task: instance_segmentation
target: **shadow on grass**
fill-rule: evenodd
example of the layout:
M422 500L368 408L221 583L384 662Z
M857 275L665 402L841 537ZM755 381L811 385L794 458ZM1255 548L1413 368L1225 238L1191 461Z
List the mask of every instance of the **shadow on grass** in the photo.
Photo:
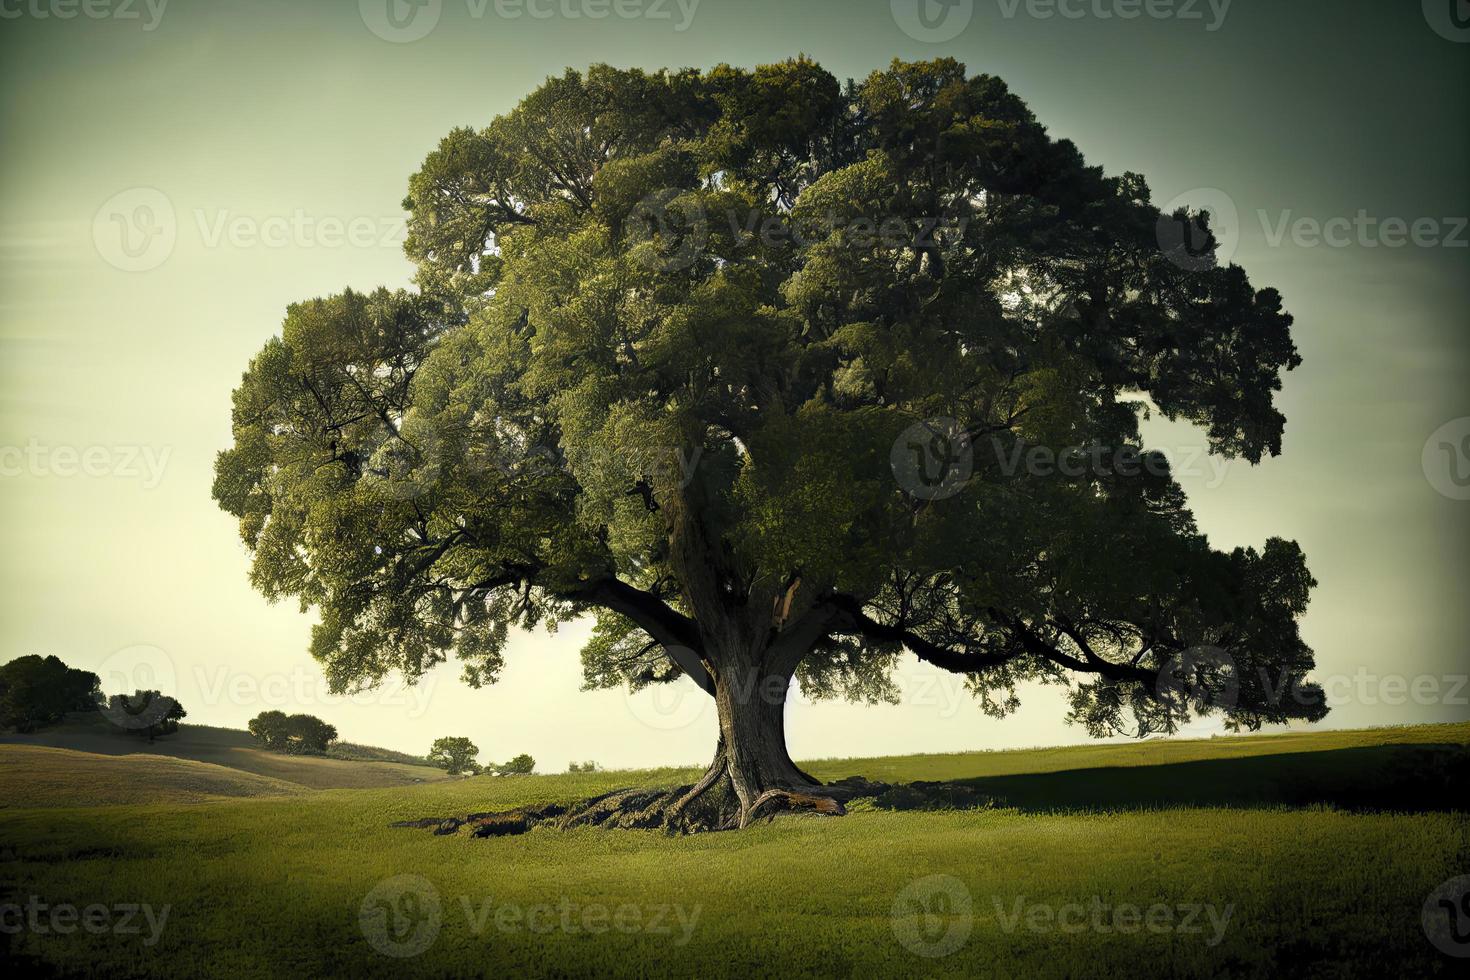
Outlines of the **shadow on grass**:
M1465 810L1465 786L1470 783L1470 746L1425 744L1378 746L1127 767L1105 767L934 782L919 782L892 787L874 800L876 808L897 810L960 809L993 806L1036 812L1095 810L1134 810L1179 807L1301 807L1328 805L1343 809L1409 812Z

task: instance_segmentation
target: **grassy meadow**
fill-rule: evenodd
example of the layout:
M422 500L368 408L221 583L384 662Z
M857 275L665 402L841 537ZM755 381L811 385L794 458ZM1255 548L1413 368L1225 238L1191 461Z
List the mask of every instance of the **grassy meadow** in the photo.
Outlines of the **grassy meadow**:
M214 774L222 783L246 774L291 784L288 790L311 789L369 788L407 785L447 778L444 772L406 754L348 743L334 745L328 757L298 756L265 751L246 731L185 724L178 733L152 741L122 735L100 717L87 721L75 721L30 735L0 734L0 760L9 745L50 748L91 755L120 757L146 765L162 766L153 760L170 759L220 768L228 771ZM17 793L0 800L0 807L28 804L28 783L17 784ZM129 802L82 793L70 797L75 802ZM36 805L65 805L65 794L55 798L36 798ZM260 795L262 791L223 791L226 796ZM96 761L75 760L76 765L96 765ZM237 789L256 784L246 780Z
M836 975L1433 976L1456 965L1427 941L1420 910L1436 885L1470 869L1470 820L1448 787L1461 786L1469 724L806 763L809 772L826 779L856 774L891 782L929 781L964 789L965 809L935 805L934 794L857 802L845 818L787 817L743 831L676 838L655 832L539 829L523 836L485 839L387 827L391 821L581 798L621 786L669 784L695 775L677 770L459 779L324 789L256 773L224 792L178 790L160 755L105 758L72 750L0 745L0 771L13 804L0 811L1 902L21 907L0 924L15 923L29 905L72 906L96 916L93 930L36 915L43 928L5 929L9 957L43 973L124 977L322 975L641 975L648 969L713 977L815 972ZM136 785L131 796L97 789L107 779ZM176 793L141 802L154 779Z

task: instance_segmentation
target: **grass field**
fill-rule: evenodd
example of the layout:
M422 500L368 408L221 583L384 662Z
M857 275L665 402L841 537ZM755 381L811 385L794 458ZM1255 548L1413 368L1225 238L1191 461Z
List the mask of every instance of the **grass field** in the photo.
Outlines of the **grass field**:
M83 807L115 804L194 803L229 797L288 796L310 792L299 784L213 764L152 754L131 754L118 757L44 746L0 745L0 784L7 788L0 800L0 807Z
M390 821L585 797L620 785L673 783L692 774L666 771L451 780L378 788L299 790L288 796L87 806L96 767L76 768L74 797L53 785L45 808L0 811L0 859L11 924L40 903L79 907L98 928L62 932L44 910L6 938L11 956L47 973L124 977L438 974L452 976L689 973L705 976L792 974L1068 976L1426 976L1451 973L1454 962L1427 941L1420 914L1431 889L1470 870L1470 828L1460 796L1470 725L1458 725L808 763L805 768L824 779L857 774L888 781L945 780L984 804L970 809L894 810L861 801L846 818L785 818L741 832L674 838L652 832L585 830L484 839L386 827ZM43 778L54 760L0 745L7 787Z
M217 766L313 789L366 788L399 786L447 778L442 770L423 764L409 764L413 756L349 744L342 748L342 757L291 756L262 750L246 731L184 724L177 733L151 742L123 734L100 718L92 722L76 722L30 735L0 735L0 753L7 744L47 747L108 756L160 756ZM225 795L256 795L244 793L233 793Z

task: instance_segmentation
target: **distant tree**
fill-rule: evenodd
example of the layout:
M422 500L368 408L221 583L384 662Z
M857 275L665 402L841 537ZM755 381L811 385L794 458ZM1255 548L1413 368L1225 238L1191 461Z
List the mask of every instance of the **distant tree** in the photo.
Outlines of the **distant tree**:
M568 773L590 773L600 771L600 765L594 761L590 760L580 763L574 761L569 763L568 768Z
M514 757L505 763L495 767L497 774L501 776L530 774L534 771L535 761L532 756L523 753Z
M293 714L288 718L288 751L294 754L324 754L332 742L337 739L338 733L335 727L314 716L306 714Z
M176 733L179 727L179 720L186 716L186 711L178 701L155 690L136 690L133 695L115 694L109 700L104 713L126 733L147 737L151 743L155 738Z
M288 715L278 710L269 710L261 713L248 722L247 730L264 748L274 751L285 751L288 738L287 733Z
M26 733L61 721L68 711L94 711L101 707L103 699L98 676L92 672L68 667L56 656L27 655L15 659L0 667L0 727Z
M429 761L436 766L446 769L450 774L475 773L481 771L476 759L480 750L469 738L445 736L435 740L428 754Z
M986 713L1009 715L1027 684L1067 685L1071 719L1093 734L1171 732L1201 712L1237 728L1323 717L1327 710L1299 624L1315 582L1295 541L1218 549L1201 533L1164 455L1144 447L1140 422L1148 411L1195 425L1212 453L1253 463L1280 452L1285 418L1274 402L1285 372L1300 364L1282 297L1229 261L1203 214L1159 207L1140 174L1109 175L1047 129L1001 80L947 59L894 65L847 85L807 59L774 65L652 72L601 65L551 79L486 127L453 129L409 180L407 255L417 263L417 292L348 292L294 304L233 392L233 445L218 456L213 492L254 554L250 580L272 600L292 595L319 612L310 647L335 689L424 674L453 655L472 685L496 681L510 630L596 616L583 663L589 686L642 686L687 677L712 699L720 729L707 777L696 785L723 826L745 826L766 806L837 793L798 768L787 751L783 713L794 681L813 696L892 701L902 653L960 676Z
M298 714L288 715L276 709L258 715L248 723L247 730L267 749L289 754L308 755L320 755L325 753L338 734L335 727L310 714Z

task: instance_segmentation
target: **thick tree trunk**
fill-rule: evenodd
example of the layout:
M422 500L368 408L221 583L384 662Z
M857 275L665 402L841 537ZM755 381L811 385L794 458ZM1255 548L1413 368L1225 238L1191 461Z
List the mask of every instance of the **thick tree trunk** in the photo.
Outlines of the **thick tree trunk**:
M784 715L792 674L765 666L732 667L728 664L716 673L714 697L721 729L714 759L698 782L679 791L666 808L662 825L683 832L744 827L753 821L783 811L802 810L834 815L844 812L840 802L844 788L824 787L791 760L785 742Z
M769 791L811 792L818 784L791 761L786 747L784 718L791 677L759 668L727 670L717 679L715 695L726 774L742 809L742 823L748 822L758 801Z
M697 783L672 789L622 789L566 807L556 804L497 813L472 814L464 818L432 818L403 822L395 826L435 827L437 833L453 833L467 827L478 837L520 833L546 822L564 828L587 826L663 829L678 833L736 829L783 812L805 812L832 815L844 814L842 801L852 798L860 787L848 781L836 786L824 786L797 767L788 754L785 739L785 708L799 651L773 656L762 650L760 656L733 656L714 664L713 680L720 732L714 759Z

